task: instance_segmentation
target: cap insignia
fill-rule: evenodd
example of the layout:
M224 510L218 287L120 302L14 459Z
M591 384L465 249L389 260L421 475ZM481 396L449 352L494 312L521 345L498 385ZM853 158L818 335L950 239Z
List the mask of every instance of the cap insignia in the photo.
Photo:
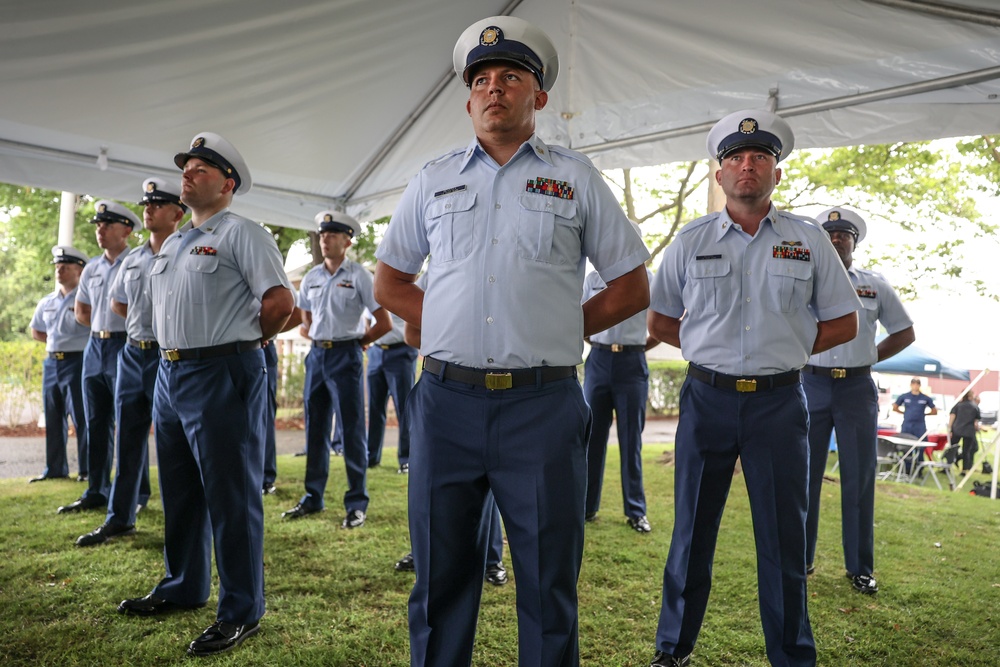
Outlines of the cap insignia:
M205 143L205 139L202 137L197 137L192 143L191 147L194 148L201 148Z
M752 118L746 118L741 121L739 125L739 132L743 134L751 134L755 133L758 129L758 124L756 120Z
M833 211L831 212L830 212L828 217L828 221L835 222L840 220L841 218L841 214L837 211Z
M502 30L498 27L494 26L489 26L482 31L479 42L481 46L493 46L499 43L503 38Z
M331 223L334 222L332 214L324 214L324 218L323 222L327 222Z
M156 188L155 183L151 182L146 185L146 192L151 193L155 192Z
M104 213L107 211L107 207L105 204L101 204L98 209L99 214L100 213Z

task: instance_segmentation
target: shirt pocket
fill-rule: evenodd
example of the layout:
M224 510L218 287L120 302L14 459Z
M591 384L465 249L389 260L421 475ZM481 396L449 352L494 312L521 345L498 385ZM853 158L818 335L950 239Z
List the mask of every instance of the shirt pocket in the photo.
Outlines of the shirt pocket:
M165 257L155 257L149 269L150 279L150 290L153 303L161 306L164 302L164 294L167 287L166 283L167 279L165 273L168 263Z
M768 283L767 288L769 294L768 307L769 311L785 313L795 312L806 306L810 298L812 283L812 263L803 261L783 259L772 259L767 262Z
M461 193L435 199L428 204L425 214L428 230L428 236L431 247L431 255L438 261L447 262L467 258L472 251L475 231L475 211L476 193L468 192Z
M710 313L718 313L720 304L724 305L728 303L729 282L732 269L730 260L724 258L696 260L689 266L683 297L685 308L693 312Z
M519 196L519 205L517 231L517 250L520 257L529 260L553 264L564 264L570 261L576 262L580 256L580 235L576 219L577 205L575 201L545 195L523 194Z
M215 273L219 266L219 258L215 255L190 255L185 263L187 287L186 292L190 299L191 303L200 304L210 303L214 300L216 288L216 280Z

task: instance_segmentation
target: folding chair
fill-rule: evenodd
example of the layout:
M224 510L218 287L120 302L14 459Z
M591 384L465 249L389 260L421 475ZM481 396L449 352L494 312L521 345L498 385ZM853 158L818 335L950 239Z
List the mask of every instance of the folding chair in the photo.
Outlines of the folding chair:
M914 481L919 478L922 486L926 481L928 477L921 477L920 473L924 470L928 470L935 483L940 491L943 488L937 476L938 471L944 472L949 484L949 490L954 490L956 482L953 471L953 464L948 462L947 452L958 446L949 444L944 450L927 452L929 458L920 460L911 479Z
M877 468L876 477L880 480L892 479L896 467L900 462L900 453L897 448L896 445L879 435L877 441Z

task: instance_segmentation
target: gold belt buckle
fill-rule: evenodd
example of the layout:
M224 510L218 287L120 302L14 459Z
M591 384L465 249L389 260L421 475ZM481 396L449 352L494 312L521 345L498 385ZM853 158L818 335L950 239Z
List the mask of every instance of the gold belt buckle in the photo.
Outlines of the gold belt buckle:
M756 379L738 379L736 382L736 390L739 392L755 392L757 388L757 383Z
M622 352L624 347L622 344L612 344L611 346L612 352Z
M139 348L142 350L147 350L152 349L154 345L154 341L139 341Z
M54 353L53 353L56 360L60 361L65 359L65 353L61 352L56 352Z
M112 336L110 336L111 332L109 331L99 331L98 334L98 338L101 339L108 339Z
M163 351L167 360L173 362L180 360L180 355L178 349L171 349Z
M485 385L487 389L492 390L512 389L512 373L487 373L485 376Z
M320 341L319 344L321 348L326 349L332 349L333 345L333 341Z
M835 379L842 379L847 377L847 370L844 368L832 368L831 371L831 377Z
M383 350L387 350L390 349L390 345L384 344L380 344L377 346Z

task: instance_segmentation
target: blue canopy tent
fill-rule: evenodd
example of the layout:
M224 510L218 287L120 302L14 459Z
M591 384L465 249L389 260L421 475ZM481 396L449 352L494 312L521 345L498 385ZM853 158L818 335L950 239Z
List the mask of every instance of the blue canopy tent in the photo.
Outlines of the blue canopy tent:
M970 375L968 370L963 370L949 364L927 351L915 345L911 345L895 356L877 363L871 369L881 373L899 374L952 379L970 381Z

